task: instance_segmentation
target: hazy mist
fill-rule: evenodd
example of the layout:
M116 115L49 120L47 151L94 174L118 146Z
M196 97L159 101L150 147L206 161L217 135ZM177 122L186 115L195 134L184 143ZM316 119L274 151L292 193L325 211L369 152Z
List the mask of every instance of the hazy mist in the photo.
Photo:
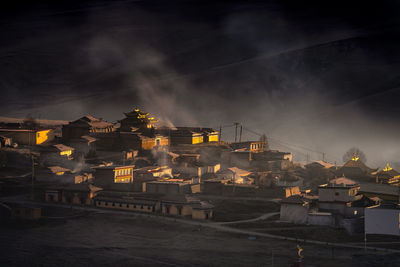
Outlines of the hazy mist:
M370 167L382 167L386 161L393 163L400 162L399 127L397 119L400 114L399 105L400 63L398 19L384 13L399 9L397 5L387 4L380 17L372 17L364 22L364 17L349 19L352 15L345 13L314 14L310 9L287 10L288 6L275 1L267 4L238 2L215 5L208 2L196 2L199 8L194 5L162 5L157 8L149 1L137 2L115 1L114 3L80 4L73 8L37 6L32 10L20 9L17 16L4 18L0 27L5 36L0 43L2 53L0 59L2 104L0 108L0 116L23 117L29 114L35 117L71 120L89 113L113 122L124 117L122 113L138 107L155 115L168 125L217 127L238 122L255 132L267 135L271 148L294 152L295 160L304 161L308 153L311 160L322 159L322 154L311 151L325 152L327 161L341 163L342 155L353 145L364 151ZM222 130L223 139L232 140L234 127ZM258 136L244 130L243 139L258 139Z

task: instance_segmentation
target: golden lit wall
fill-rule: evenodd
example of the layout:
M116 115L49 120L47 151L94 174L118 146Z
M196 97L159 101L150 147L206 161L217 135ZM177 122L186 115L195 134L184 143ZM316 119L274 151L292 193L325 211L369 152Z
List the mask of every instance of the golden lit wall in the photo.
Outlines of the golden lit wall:
M169 143L169 139L166 137L158 137L156 138L146 139L142 141L142 149L145 150L152 150L157 144L157 139L159 143L159 145L163 146L167 146Z
M67 156L68 157L72 155L72 150L68 150L64 151L61 151L60 154L62 156Z
M203 136L193 136L192 139L192 144L196 144L203 143Z
M131 183L133 180L133 168L131 167L129 168L119 168L115 170L114 171L114 182L117 183Z
M54 139L54 135L53 130L49 129L47 130L41 130L36 132L36 144L42 144L46 142L51 141Z
M219 140L218 139L218 135L210 135L209 138L209 142L218 142Z

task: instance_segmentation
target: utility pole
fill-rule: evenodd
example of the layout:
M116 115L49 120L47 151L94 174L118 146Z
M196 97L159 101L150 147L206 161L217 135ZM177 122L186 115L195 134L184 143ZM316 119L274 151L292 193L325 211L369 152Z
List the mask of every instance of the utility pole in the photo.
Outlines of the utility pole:
M234 123L235 127L235 144L237 141L237 132L239 123L236 122Z
M34 199L34 183L35 171L34 167L35 168L34 156L32 155L31 154L32 167L31 182L31 187L32 185L31 192L31 198Z
M219 144L221 144L222 132L222 125L220 125L219 130L219 139L218 137Z
M242 138L242 125L240 125L240 129L239 142L241 142Z

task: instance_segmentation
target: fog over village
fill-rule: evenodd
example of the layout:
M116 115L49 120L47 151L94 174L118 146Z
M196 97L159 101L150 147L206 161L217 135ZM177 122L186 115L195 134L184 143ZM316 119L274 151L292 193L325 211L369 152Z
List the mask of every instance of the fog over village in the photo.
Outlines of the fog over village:
M399 249L400 146L399 137L400 64L398 3L391 1L375 4L338 1L299 3L287 1L100 1L50 3L44 0L36 3L21 0L1 10L0 72L1 103L0 108L0 194L2 233L9 246L2 245L0 266L72 265L88 266L88 257L96 258L91 264L109 266L226 266L375 266L400 264ZM34 262L23 261L21 255L28 255ZM49 253L45 259L35 246Z

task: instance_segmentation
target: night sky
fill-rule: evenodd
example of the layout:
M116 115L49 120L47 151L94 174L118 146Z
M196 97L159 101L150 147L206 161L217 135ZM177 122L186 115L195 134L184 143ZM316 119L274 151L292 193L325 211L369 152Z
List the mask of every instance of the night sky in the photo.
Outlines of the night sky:
M216 127L237 121L253 131L267 134L273 147L283 150L293 150L298 160L304 160L305 151L297 147L284 147L282 142L325 152L329 161L339 161L348 147L357 146L365 152L370 166L380 166L388 161L394 164L400 161L399 139L400 91L400 1L328 1L13 1L13 5L1 9L0 70L1 105L0 116L20 117L31 116L43 118L73 120L88 113L114 122L136 106L153 113L167 123L178 125L198 125ZM246 139L259 138L247 132ZM232 136L231 130L226 130L225 137ZM314 153L311 158L320 159L320 154Z

